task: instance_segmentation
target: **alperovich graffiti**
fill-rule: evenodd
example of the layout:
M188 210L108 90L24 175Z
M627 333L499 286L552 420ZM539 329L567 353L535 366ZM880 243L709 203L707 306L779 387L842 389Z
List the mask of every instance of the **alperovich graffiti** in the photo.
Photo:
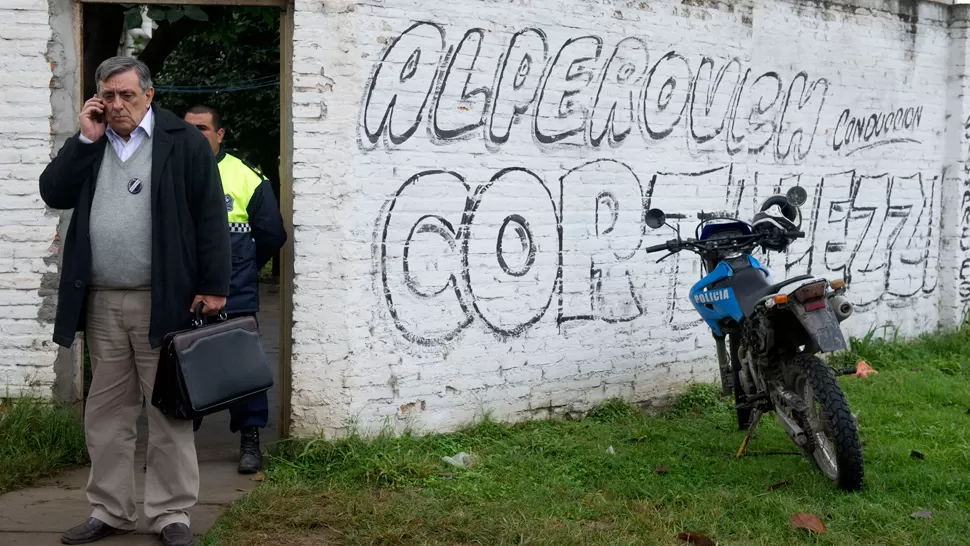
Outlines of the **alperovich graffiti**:
M651 52L642 38L624 37L609 51L600 36L590 35L568 38L555 50L545 30L530 27L515 33L501 49L497 36L479 28L467 30L457 44L448 44L442 25L419 21L389 42L376 63L364 93L359 124L359 146L370 151L382 140L390 149L408 142L426 121L431 139L438 143L482 137L487 149L495 151L508 141L513 132L527 130L538 146L570 145L594 147L618 147L630 141L635 131L642 137L634 146L646 146L680 135L694 152L722 149L729 155L770 153L775 160L802 161L810 152L830 83L824 78L812 77L805 71L786 76L774 71L755 73L736 56L722 62L706 56L694 60L677 51ZM528 128L519 123L523 118L531 121Z
M684 310L683 296L693 280L680 272L678 256L659 264L641 250L670 238L670 234L646 229L643 212L656 205L688 231L706 212L749 217L756 201L797 183L809 191L811 205L803 206L805 239L797 241L777 265L765 258L778 274L806 273L842 279L863 289L854 292L854 301L862 311L881 301L901 306L908 298L936 290L936 265L930 250L939 215L934 199L938 191L939 175L839 172L809 180L805 174L750 181L735 176L733 164L694 173L655 172L642 177L620 161L605 159L581 164L550 183L526 168L504 168L482 183L471 182L459 172L438 170L418 172L403 184L382 212L377 228L381 290L396 327L411 341L423 344L443 343L477 320L500 336L516 336L549 315L559 324L576 320L631 321L647 313L664 314L669 324L678 326L677 317L688 317L682 328L700 323ZM695 187L699 193L689 201L683 198L685 187ZM764 183L764 195L745 193ZM426 213L429 202L439 204L437 214ZM697 203L711 206L698 211Z
M890 172L871 168L801 167L817 138L824 141L818 126L831 86L828 79L797 70L754 72L737 57L688 56L675 50L652 52L639 37L623 37L610 47L596 34L551 38L543 29L527 28L502 39L478 27L465 31L457 42L448 44L443 26L419 21L386 44L365 87L358 125L358 145L367 153L382 145L391 159L412 150L454 149L406 172L394 158L387 164L397 187L380 212L374 225L374 256L378 294L398 330L409 341L427 346L449 342L474 323L504 339L525 335L541 323L564 329L576 322L627 323L649 314L685 335L704 328L684 296L699 276L695 261L677 255L658 263L642 249L673 237L669 230L649 231L643 218L650 207L663 208L670 222L690 233L701 216L716 214L750 219L761 200L797 184L808 190L802 226L807 238L795 242L786 254L761 257L777 276L805 273L846 280L861 313L878 305L907 306L937 289L937 258L933 243L939 223L940 173L917 170ZM895 107L861 113L841 108L828 142L842 157L886 144L917 141L923 106ZM653 146L678 154L657 167L637 156ZM678 170L676 157L688 160Z

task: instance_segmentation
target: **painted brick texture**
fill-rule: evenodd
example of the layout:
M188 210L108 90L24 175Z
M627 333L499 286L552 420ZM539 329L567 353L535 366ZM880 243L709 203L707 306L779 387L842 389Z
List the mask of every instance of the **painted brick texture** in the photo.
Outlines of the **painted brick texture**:
M293 66L294 309L291 402L295 433L338 432L354 422L371 431L384 423L449 430L487 409L508 420L582 411L607 396L646 400L665 395L687 380L716 378L713 339L685 297L700 275L699 262L686 253L658 263L642 249L671 238L669 230L651 231L643 223L645 209L658 207L690 234L699 212L726 212L750 219L762 199L797 183L809 192L802 228L811 235L783 255L760 256L779 278L804 273L847 280L858 312L842 326L855 336L888 323L908 336L961 321L970 300L970 112L966 96L967 8L924 2L705 1L473 0L429 1L296 0ZM45 211L36 182L52 151L48 5L42 0L5 0L0 15L10 22L0 32L0 388L52 384L55 349L50 340L57 216Z
M38 192L38 178L50 157L51 141L50 67L46 54L51 33L47 2L43 0L5 0L0 6L0 20L6 21L0 28L0 390L0 396L36 389L47 393L54 379L53 364L56 353L54 344L50 341L52 330L47 288L52 280L56 280L56 257L53 246L58 217L48 214Z
M843 325L854 336L889 322L907 337L956 320L969 293L959 281L964 254L955 187L967 157L964 114L947 126L947 107L963 112L962 74L967 42L948 39L951 8L931 3L749 1L745 2L425 1L297 2L294 60L295 296L293 412L298 432L341 429L349 420L372 430L385 422L445 431L487 409L507 420L578 411L609 395L641 401L665 394L687 380L716 378L714 340L685 297L700 275L699 262L687 252L658 263L642 249L670 239L670 231L645 228L643 211L658 206L691 234L699 212L726 212L750 219L762 199L797 183L809 192L802 227L809 235L786 254L762 257L777 278L805 273L847 280L858 312Z

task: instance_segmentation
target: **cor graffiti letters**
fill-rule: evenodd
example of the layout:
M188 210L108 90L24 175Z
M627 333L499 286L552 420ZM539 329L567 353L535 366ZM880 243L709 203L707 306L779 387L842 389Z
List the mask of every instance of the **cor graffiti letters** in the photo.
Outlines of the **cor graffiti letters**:
M639 174L627 164L611 159L597 159L566 170L552 186L538 174L525 168L502 168L485 181L470 181L461 173L442 170L421 171L408 179L385 205L375 225L375 252L383 301L398 330L410 341L428 346L446 342L477 321L501 338L518 337L547 317L559 325L572 321L630 322L646 314L661 314L674 329L700 324L690 311L685 294L696 278L687 257L675 257L658 264L641 249L664 241L671 235L647 229L644 212L654 206L665 209L670 221L691 230L700 215L713 214L748 217L761 197L752 194L760 183L770 193L782 192L796 182L809 192L802 227L808 236L791 247L779 265L768 264L779 274L805 273L844 278L853 290L853 301L864 310L883 300L893 307L937 290L936 265L930 251L939 215L936 199L939 175L839 172L811 179L806 175L781 176L774 180L756 174L748 180L737 175L732 164L692 173L659 172ZM684 187L697 188L691 199L683 199Z
M657 145L670 138L682 138L693 153L722 151L728 156L769 153L776 161L800 162L810 153L830 84L826 78L811 77L805 70L788 76L774 71L755 73L736 56L721 60L706 55L696 60L675 50L651 52L645 40L627 36L610 45L598 35L575 36L553 41L543 29L529 28L513 33L501 47L502 36L477 28L467 29L456 43L447 41L444 26L431 22L417 22L388 42L365 85L358 127L359 147L368 152L383 142L388 149L401 146L413 138L427 117L430 140L437 143L480 138L488 151L499 151L517 131L528 131L531 140L537 147L577 146L590 148ZM532 123L516 124L525 115Z

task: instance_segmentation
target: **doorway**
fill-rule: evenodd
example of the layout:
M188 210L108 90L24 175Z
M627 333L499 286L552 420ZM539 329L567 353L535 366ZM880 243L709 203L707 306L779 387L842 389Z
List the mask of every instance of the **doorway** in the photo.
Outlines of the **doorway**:
M271 183L287 233L286 245L259 273L259 332L274 372L275 385L269 393L270 411L268 426L260 432L264 444L290 435L290 361L292 310L292 267L293 245L291 177L291 64L293 9L292 0L143 0L137 3L126 0L71 0L74 5L79 92L75 115L85 100L96 92L94 72L102 60L118 54L136 56L150 67L155 91L153 103L182 117L190 107L202 104L218 109L226 132L222 149L261 171ZM231 459L238 457L239 436L229 431L229 411L206 417L196 439L200 460ZM87 348L83 341L74 349L82 353L73 361L84 368L74 375L82 379L78 394L83 403L91 380ZM147 423L144 413L139 421L139 453L143 450Z

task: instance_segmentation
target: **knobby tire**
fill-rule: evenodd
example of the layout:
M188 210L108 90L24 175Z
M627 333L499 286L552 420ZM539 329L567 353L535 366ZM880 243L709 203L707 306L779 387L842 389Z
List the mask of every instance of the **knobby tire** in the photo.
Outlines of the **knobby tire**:
M861 489L864 481L864 466L862 448L857 425L845 396L831 367L818 357L813 355L798 355L790 363L789 388L794 391L798 375L806 375L811 386L815 399L821 406L823 416L835 437L830 439L834 444L838 469L837 487L846 491L857 491ZM803 450L816 470L821 469L813 454Z

